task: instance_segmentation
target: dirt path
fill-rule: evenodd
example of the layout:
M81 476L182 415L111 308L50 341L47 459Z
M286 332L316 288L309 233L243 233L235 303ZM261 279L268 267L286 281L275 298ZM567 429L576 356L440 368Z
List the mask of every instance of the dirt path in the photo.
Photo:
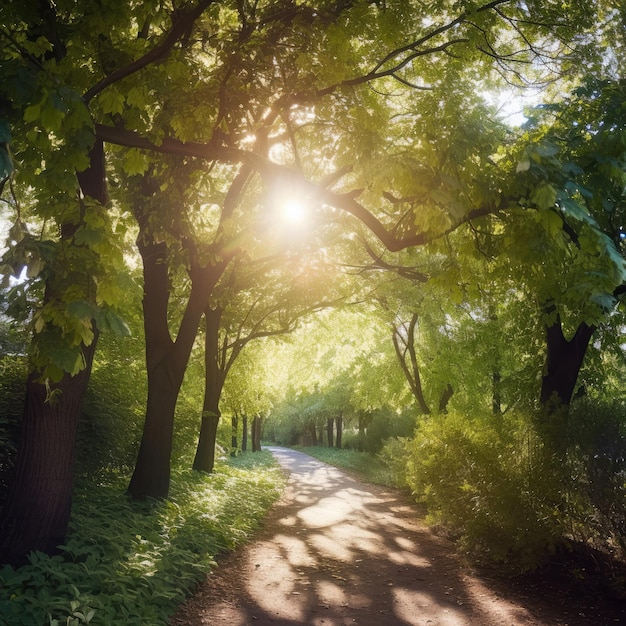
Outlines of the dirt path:
M171 626L232 626L305 624L309 626L361 625L366 626L408 625L431 626L569 626L626 624L626 610L608 613L597 605L577 602L561 593L550 593L544 589L486 580L464 567L459 561L449 543L435 536L419 521L415 510L401 493L359 482L339 470L292 450L271 448L281 465L290 472L289 489L270 513L256 541L230 555L171 620Z

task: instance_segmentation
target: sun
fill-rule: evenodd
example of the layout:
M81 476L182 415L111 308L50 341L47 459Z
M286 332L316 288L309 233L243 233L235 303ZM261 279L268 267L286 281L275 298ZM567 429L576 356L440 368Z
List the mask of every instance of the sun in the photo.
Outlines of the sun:
M281 221L288 224L294 225L303 225L308 220L309 212L305 202L296 198L287 198L280 204L279 211Z

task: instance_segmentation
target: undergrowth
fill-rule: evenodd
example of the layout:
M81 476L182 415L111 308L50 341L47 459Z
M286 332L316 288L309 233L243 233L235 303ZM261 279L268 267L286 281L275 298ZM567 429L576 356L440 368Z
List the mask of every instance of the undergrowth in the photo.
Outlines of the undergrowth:
M215 567L215 556L238 545L247 539L274 500L278 497L285 480L268 452L241 455L232 463L218 465L214 474L208 475L190 471L173 471L170 499L166 501L131 502L124 494L126 480L97 485L89 484L77 486L70 533L59 555L49 557L40 553L31 554L29 564L16 569L6 566L0 570L0 622L11 626L24 625L76 626L84 624L102 625L121 624L128 626L168 624L168 618L200 579Z

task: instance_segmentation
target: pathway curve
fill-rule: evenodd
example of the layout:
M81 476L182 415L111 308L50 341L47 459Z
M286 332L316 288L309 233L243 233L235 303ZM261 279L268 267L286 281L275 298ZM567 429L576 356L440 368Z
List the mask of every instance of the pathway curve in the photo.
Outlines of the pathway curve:
M220 563L220 567L170 621L172 626L233 626L305 624L309 626L359 625L364 626L411 625L428 626L575 626L605 623L596 615L586 615L556 599L539 600L533 592L510 590L494 592L494 581L486 581L462 566L449 543L433 535L419 520L415 509L401 493L357 481L343 472L299 452L281 448L269 448L290 476L287 492L270 513L255 542L236 551Z

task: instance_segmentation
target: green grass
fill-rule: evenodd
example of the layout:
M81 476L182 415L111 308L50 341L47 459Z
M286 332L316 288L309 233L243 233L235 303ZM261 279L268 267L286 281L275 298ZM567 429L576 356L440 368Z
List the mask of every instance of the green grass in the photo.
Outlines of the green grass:
M338 449L319 446L303 447L299 446L298 450L319 460L357 475L363 481L385 486L397 486L394 477L388 466L383 463L379 458L369 453L350 450Z
M170 500L132 503L123 495L127 480L122 478L114 484L79 486L76 491L70 533L61 554L51 557L38 553L31 554L29 564L16 569L6 566L0 570L0 622L13 626L24 625L76 626L86 624L108 626L112 624L159 626L168 624L168 618L201 579L215 567L215 556L244 542L259 523L284 486L284 478L269 452L242 454L231 462L219 464L214 474L208 475L190 471L173 471Z

